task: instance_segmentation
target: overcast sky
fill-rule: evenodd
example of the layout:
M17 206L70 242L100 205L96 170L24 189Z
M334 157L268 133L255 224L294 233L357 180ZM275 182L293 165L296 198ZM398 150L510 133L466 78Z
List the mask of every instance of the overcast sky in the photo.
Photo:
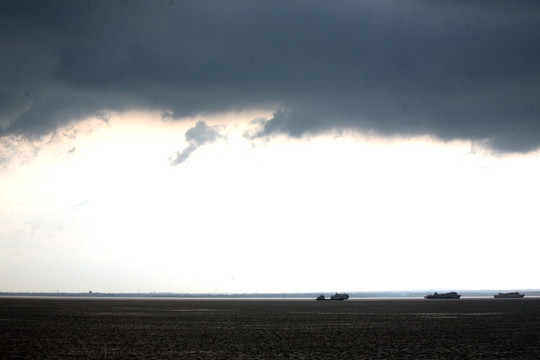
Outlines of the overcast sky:
M98 291L255 292L478 288L503 289L540 288L534 256L540 233L535 223L540 197L540 6L537 1L259 1L0 1L0 291Z

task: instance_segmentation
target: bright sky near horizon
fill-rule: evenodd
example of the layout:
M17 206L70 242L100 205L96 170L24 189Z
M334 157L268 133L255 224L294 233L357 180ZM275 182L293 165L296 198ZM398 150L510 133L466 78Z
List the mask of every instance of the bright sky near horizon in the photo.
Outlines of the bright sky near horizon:
M540 200L536 187L540 181L539 154L495 156L478 149L472 153L470 143L459 141L444 143L428 138L382 138L352 133L314 136L306 139L249 140L243 136L255 114L234 114L206 119L209 128L215 126L223 136L216 142L199 147L183 164L170 166L175 153L189 145L180 139L199 119L183 122L163 121L156 113L130 113L111 117L108 124L98 119L59 131L57 136L25 152L28 157L14 158L1 170L0 221L2 291L201 292L289 292L467 288L506 289L539 287L535 273L538 232L535 209Z
M94 0L80 1L0 0L0 291L131 292L313 292L421 289L540 289L536 257L540 232L537 225L540 175L540 10L535 0L498 1L390 0L340 1L162 1Z

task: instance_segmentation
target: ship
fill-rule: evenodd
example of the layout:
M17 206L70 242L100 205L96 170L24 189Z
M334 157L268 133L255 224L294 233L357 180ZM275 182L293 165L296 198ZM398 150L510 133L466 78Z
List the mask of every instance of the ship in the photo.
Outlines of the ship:
M494 295L494 298L522 298L526 295L520 293L516 291L512 292L504 293L499 292L499 293Z
M433 293L433 294L425 296L424 298L427 299L460 299L461 295L456 293L457 292L451 291L453 292L444 293L440 294L436 292Z
M330 300L347 300L349 297L349 295L345 293L340 294L336 293L336 294L331 296Z
M317 297L316 300L319 301L340 301L347 300L349 297L349 295L345 293L335 293L335 295L333 295L328 299L322 294Z

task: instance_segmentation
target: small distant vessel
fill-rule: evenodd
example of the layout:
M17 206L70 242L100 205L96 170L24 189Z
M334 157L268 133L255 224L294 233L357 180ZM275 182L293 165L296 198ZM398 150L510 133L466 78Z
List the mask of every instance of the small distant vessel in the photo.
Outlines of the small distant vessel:
M460 299L461 295L456 293L457 292L451 291L453 292L444 293L440 294L436 292L433 293L433 294L425 296L425 299Z
M326 299L326 298L323 294L319 295L316 299L318 301L340 301L349 299L349 295L345 293L340 293L342 294L337 293L336 294L331 296L330 299Z
M331 296L330 300L345 300L349 298L349 295L345 293L340 294L336 293L336 294Z
M516 291L514 292L503 293L499 292L498 294L494 295L494 298L523 298L525 295Z

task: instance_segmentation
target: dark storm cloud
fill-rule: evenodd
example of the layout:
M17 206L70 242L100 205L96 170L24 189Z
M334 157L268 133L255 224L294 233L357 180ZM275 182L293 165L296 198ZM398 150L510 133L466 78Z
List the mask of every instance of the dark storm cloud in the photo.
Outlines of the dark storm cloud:
M171 159L171 166L175 166L179 164L184 162L192 153L200 147L208 143L214 142L218 139L224 137L220 134L218 126L209 126L203 121L198 121L195 127L191 128L186 132L185 136L188 146L181 152L177 152L176 156Z
M337 129L354 129L382 134L408 136L430 134L443 139L484 140L496 150L526 152L540 147L540 7L536 1L430 1L412 0L335 1L90 1L84 2L0 1L0 134L42 135L72 121L128 109L151 109L161 111L165 117L176 118L241 109L276 109L275 115L264 123L256 136L265 136L280 133L297 136Z

